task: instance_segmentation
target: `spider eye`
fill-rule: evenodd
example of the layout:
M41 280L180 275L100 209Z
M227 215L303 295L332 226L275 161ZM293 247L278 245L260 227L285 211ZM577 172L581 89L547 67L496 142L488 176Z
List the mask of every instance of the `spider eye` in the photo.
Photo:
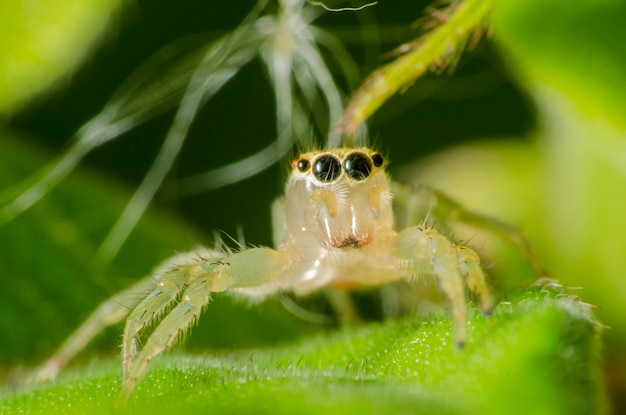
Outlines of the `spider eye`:
M372 160L374 164L374 166L379 167L381 167L382 166L384 162L384 158L382 154L377 152L372 155Z
M372 168L372 162L368 156L362 153L351 153L345 160L344 163L344 168L347 174L352 178L356 180L362 180L366 179L370 175Z
M332 156L328 155L324 155L316 160L313 166L313 173L319 181L324 182L332 182L336 180L341 174L341 165L338 159Z
M300 159L302 160L297 161L296 166L299 171L303 173L307 172L308 171L310 167L310 163L309 160L305 159Z

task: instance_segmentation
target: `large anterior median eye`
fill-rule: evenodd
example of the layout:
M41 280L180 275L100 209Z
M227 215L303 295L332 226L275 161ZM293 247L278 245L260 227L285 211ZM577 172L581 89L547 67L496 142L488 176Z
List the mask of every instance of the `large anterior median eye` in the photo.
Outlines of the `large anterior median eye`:
M313 173L319 181L328 183L334 181L341 176L341 164L339 160L335 157L330 155L323 155L314 162L313 169Z
M363 180L367 178L370 174L372 170L372 162L370 158L366 155L362 153L357 152L351 154L345 159L344 164L344 168L348 176L356 180Z

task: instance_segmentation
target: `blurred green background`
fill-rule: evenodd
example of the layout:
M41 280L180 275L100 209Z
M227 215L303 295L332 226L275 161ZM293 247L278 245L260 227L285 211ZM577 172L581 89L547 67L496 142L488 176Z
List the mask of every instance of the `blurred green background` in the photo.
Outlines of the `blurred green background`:
M622 308L626 298L626 221L622 218L626 203L626 29L620 19L626 15L626 6L618 0L569 4L554 0L495 1L492 36L464 55L454 75L429 75L386 104L368 123L375 145L389 155L391 175L404 181L420 181L440 188L471 208L522 225L554 278L577 289L583 301L598 305L600 319L613 329L606 331L606 376L618 411L626 406L617 399L626 389L626 325ZM235 236L241 227L247 243L271 245L270 204L281 192L287 167L278 164L238 184L178 200L161 194L113 263L103 269L93 260L98 247L154 159L174 114L170 111L91 153L74 174L33 209L0 227L0 314L0 365L5 379L47 356L98 303L146 272L173 252L189 250L199 243L209 244L216 229ZM100 110L111 94L135 68L168 43L189 35L205 34L213 40L235 28L254 5L253 1L226 2L146 0L121 6L114 1L70 2L63 6L42 0L32 3L18 1L0 6L0 44L6 59L0 61L0 160L0 190L9 198L17 184L59 155L74 132ZM273 93L262 66L254 60L204 107L194 125L169 182L241 159L268 145L276 136ZM337 35L348 48L363 76L384 62L384 54L417 34L409 27L429 2L385 1L359 13L324 13L315 23ZM262 309L245 310L226 299L217 299L188 342L188 347L236 347L288 341L320 326L298 320L273 300ZM534 278L516 254L473 233L469 237L485 255L495 286L516 286ZM117 354L119 327L108 330L92 347L105 355ZM367 33L380 32L368 40L363 39L363 24ZM237 320L238 331L227 330Z

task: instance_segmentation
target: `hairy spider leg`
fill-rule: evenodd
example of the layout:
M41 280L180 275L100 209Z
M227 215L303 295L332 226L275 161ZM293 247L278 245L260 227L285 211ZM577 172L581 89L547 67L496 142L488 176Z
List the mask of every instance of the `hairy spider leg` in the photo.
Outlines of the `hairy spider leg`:
M123 404L131 395L138 381L146 371L152 359L171 346L191 327L210 300L212 293L232 289L244 295L264 297L285 288L281 282L289 263L284 252L266 248L253 248L230 255L217 261L213 259L177 267L163 275L160 286L176 287L183 281L184 285L179 295L169 291L167 300L160 299L161 295L156 290L132 312L128 319L124 337L124 348L126 353L123 360L125 365L123 383L118 403ZM157 325L141 349L137 351L137 337L140 331L153 323ZM173 308L157 323L165 306L175 301Z
M190 283L195 274L185 271L190 268L196 267L203 263L214 262L227 255L226 251L216 249L210 250L199 246L196 250L178 255L165 261L158 267L153 276L149 277L153 282L149 295L141 301L137 301L127 312L125 317L128 316L124 330L122 346L122 363L123 377L127 376L130 366L137 351L137 334L150 323L158 319L177 298Z
M107 327L118 323L124 320L132 309L138 304L145 293L151 291L157 282L151 276L139 281L123 291L115 295L99 305L89 316L47 360L41 365L33 370L26 378L24 382L26 384L54 379L62 369L100 333Z
M491 231L518 248L537 276L541 278L549 275L522 229L518 226L465 209L462 205L443 193L427 186L407 186L392 182L392 191L394 195L394 202L405 207L405 221L414 223L416 219L423 220L425 214L424 209L426 205L427 214L445 221L462 223L480 229Z
M480 265L480 259L477 253L469 247L463 246L456 246L458 267L461 274L464 279L469 290L477 296L483 313L490 315L493 309L493 301L487 286L485 275Z
M164 272L177 264L185 264L192 260L196 261L200 257L205 258L220 257L224 255L223 251L199 248L194 251L178 255L163 262L148 276L143 278L131 286L109 298L98 306L88 317L44 363L25 376L23 383L28 384L54 379L62 369L100 333L106 328L119 323L124 320L139 303L144 299L146 294L154 291L158 284L161 276Z
M491 302L484 276L478 257L470 248L456 245L432 227L423 227L419 226L406 229L395 237L392 243L396 256L408 260L407 270L399 270L409 282L414 282L426 274L432 275L449 301L454 324L455 336L455 342L462 347L466 338L466 311L465 288L464 280L468 280L468 287L481 298L481 305L486 313L491 310Z
M143 329L150 323L159 318L176 299L185 288L189 284L193 281L193 274L185 272L186 268L197 266L193 265L176 266L173 270L166 272L157 284L155 289L140 303L135 307L128 317L125 324L122 346L122 366L123 378L128 377L133 360L137 352L138 334Z

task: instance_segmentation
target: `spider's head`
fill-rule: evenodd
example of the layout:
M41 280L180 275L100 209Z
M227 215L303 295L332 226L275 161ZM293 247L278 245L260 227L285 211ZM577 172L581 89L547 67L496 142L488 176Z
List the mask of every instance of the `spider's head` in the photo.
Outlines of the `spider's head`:
M342 148L301 154L292 164L292 170L287 186L285 195L287 228L295 238L307 238L314 237L324 246L330 248L356 248L370 244L378 237L390 231L393 225L393 217L388 179L384 169L385 159L381 153L365 148Z

